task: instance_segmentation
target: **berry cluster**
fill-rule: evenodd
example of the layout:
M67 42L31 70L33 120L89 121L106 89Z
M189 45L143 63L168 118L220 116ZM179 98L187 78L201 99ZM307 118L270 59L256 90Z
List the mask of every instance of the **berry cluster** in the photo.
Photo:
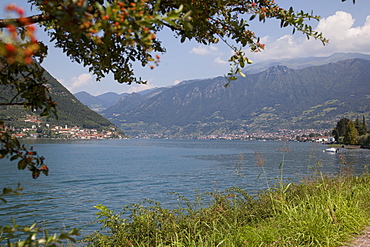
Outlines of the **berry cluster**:
M6 35L0 42L0 56L6 58L8 64L12 64L16 62L20 62L30 64L33 62L32 56L40 49L39 44L35 37L35 25L33 25L28 18L24 16L24 10L14 4L9 4L11 5L6 6L6 11L17 14L17 18L10 20L6 26L2 33Z

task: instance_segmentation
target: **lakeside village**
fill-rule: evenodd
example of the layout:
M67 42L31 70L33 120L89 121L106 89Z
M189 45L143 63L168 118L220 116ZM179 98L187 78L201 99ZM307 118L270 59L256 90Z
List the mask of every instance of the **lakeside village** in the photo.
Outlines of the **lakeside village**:
M96 129L84 129L77 126L70 127L66 126L50 126L46 124L46 130L39 125L33 125L29 128L12 129L16 138L25 138L30 139L45 138L68 139L89 139L93 140L100 139L122 139L127 137L117 132L115 128L112 127L108 130L99 131ZM330 130L317 130L313 129L301 130L291 130L283 129L278 132L272 133L250 133L215 135L202 135L195 137L187 137L192 139L209 140L278 140L301 141L313 142L330 143L335 142L334 137L327 135ZM141 135L140 139L153 139L164 138L156 135Z
M18 138L24 138L31 139L44 138L67 139L119 139L128 138L123 134L122 134L113 127L111 127L107 130L102 130L83 128L77 126L69 127L66 124L64 127L55 125L51 126L48 124L42 125L42 122L36 117L29 116L24 122L32 123L31 127L25 127L17 129L11 128L14 134ZM278 140L301 141L328 143L334 143L334 137L330 136L331 130L322 130L310 129L294 130L282 129L277 132L269 133L265 132L249 133L242 131L239 133L211 135L188 136L184 139L216 140ZM149 139L157 139L161 138L169 139L169 137L154 134L146 135L144 133L141 135L134 138Z
M47 123L46 126L47 130L40 130L39 126L34 125L30 128L11 129L17 138L24 138L31 139L44 138L67 139L111 139L118 139L127 138L123 135L118 133L114 127L108 129L110 130L105 130L99 131L96 129L86 129L80 128L76 126L72 127L68 127L66 124L64 127L60 126L51 126Z
M276 132L265 132L247 133L243 131L239 133L224 134L214 135L204 135L190 136L182 137L182 139L188 139L211 140L274 140L279 141L283 140L290 141L313 142L327 143L327 144L335 142L335 138L328 134L332 132L329 130L303 129L295 130L282 129ZM164 135L158 134L143 134L134 138L147 139L172 139Z
M27 116L27 119L23 121L26 123L32 123L31 127L22 127L18 129L13 127L5 127L9 130L12 131L14 136L18 138L34 139L41 138L69 139L121 139L128 138L115 128L111 127L105 130L90 129L86 128L81 128L77 126L69 127L66 124L64 127L55 125L51 126L47 123L43 125L41 120L34 116Z

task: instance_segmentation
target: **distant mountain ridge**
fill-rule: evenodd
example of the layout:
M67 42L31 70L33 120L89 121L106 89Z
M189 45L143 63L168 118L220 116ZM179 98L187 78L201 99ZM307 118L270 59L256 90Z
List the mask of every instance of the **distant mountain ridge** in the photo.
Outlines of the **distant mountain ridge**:
M141 91L137 93L127 94L129 93L124 93L120 94L112 92L108 92L97 96L94 96L90 94L85 91L79 92L73 95L80 101L80 102L90 108L90 109L95 111L99 113L108 108L115 105L117 103L121 100L123 100L126 96L131 97L140 97L136 95L141 95L143 99L144 99L161 91L167 89L165 88L153 88L155 89L150 89Z
M79 101L91 109L97 112L99 112L115 104L118 100L122 98L124 96L129 94L127 93L119 94L112 92L105 93L101 95L96 96L92 96L92 95L84 91L74 94L74 95Z
M307 67L314 66L322 65L330 63L334 63L342 60L359 58L366 60L370 60L370 55L358 53L336 53L328 57L311 57L297 58L287 59L275 60L271 60L260 62L247 66L244 72L248 74L256 73L261 72L272 66L281 65L294 69L299 69Z
M292 69L281 65L273 66L262 72L251 74L232 83L230 88L224 88L226 82L223 77L201 80L196 80L169 88L147 99L137 95L127 95L115 105L102 112L103 115L122 128L130 136L141 136L148 133L181 138L207 134L266 131L270 131L284 128L288 129L311 128L332 128L336 121L342 117L352 118L361 115L370 116L370 61L362 59L350 59L333 63L296 69Z
M244 73L249 74L253 74L261 72L271 67L279 65L285 66L292 69L299 69L312 66L324 65L325 64L338 62L338 61L342 60L358 58L368 60L370 60L370 55L363 54L359 53L336 53L328 57L311 57L297 58L277 60L272 60L260 62L254 64L248 65L244 71ZM102 94L97 96L94 96L84 91L73 94L76 98L91 109L97 112L101 112L117 103L121 99L130 94L126 93L118 94L114 92L110 92ZM149 95L153 92L161 91L167 88L156 88L137 92L141 95ZM202 80L200 79L194 79L196 80L181 81L178 85L187 84Z

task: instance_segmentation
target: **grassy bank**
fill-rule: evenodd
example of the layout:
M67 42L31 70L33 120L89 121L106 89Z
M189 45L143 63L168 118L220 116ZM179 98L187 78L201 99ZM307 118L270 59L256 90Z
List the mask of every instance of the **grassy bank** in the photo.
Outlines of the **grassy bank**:
M328 177L320 174L296 184L286 184L280 183L275 187L259 193L257 197L252 197L240 188L234 188L221 192L204 194L194 202L190 202L179 196L181 203L174 209L163 208L159 203L147 201L125 207L121 213L116 214L102 205L97 206L99 212L97 213L103 229L87 237L84 241L83 245L101 246L229 246L339 246L355 234L360 233L364 226L370 225L370 173L365 173L360 176L355 176L349 173L343 173L335 177Z

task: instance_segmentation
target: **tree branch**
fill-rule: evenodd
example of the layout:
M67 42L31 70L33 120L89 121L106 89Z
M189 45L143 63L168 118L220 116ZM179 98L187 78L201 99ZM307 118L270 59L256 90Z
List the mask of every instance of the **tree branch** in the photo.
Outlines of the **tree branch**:
M181 28L176 27L165 22L162 22L163 25L171 29L171 31L173 31L178 30L176 31L181 31Z
M23 17L27 19L27 23L30 24L38 23L44 21L48 21L52 19L52 16L51 16L47 14L38 14L40 15L35 15L28 17ZM0 19L0 28L3 28L10 24L16 23L20 26L24 26L25 24L24 20L21 18L10 18L8 19Z

